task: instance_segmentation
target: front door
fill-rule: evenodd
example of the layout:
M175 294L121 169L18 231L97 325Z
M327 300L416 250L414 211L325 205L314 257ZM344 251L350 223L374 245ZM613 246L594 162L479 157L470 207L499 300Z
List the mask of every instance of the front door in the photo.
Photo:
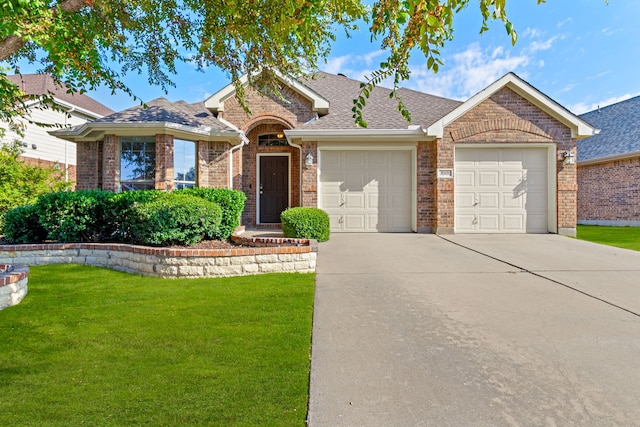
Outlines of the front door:
M266 156L264 155L259 157L259 223L281 223L280 214L289 206L289 160L288 156Z

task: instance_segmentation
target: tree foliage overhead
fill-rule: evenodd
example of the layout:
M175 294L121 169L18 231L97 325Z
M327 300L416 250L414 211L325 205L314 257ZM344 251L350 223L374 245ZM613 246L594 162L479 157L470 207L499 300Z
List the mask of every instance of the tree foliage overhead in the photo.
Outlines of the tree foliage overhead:
M319 62L327 59L336 31L352 31L360 18L369 22L372 39L379 40L387 57L362 87L362 96L354 102L354 120L363 126L362 109L372 89L383 80L391 78L396 88L410 77L409 60L411 54L419 50L426 58L427 67L436 73L441 63L440 50L453 36L455 15L468 6L471 0L375 0L369 9L360 0L5 0L0 3L0 64L6 64L0 71L0 121L21 115L26 106L19 90L5 78L7 72L18 71L18 64L26 59L41 66L40 71L48 73L74 91L92 90L103 83L113 90L122 90L135 98L134 90L123 85L122 78L126 72L145 73L150 84L166 89L173 84L171 80L179 61L189 61L201 67L216 66L226 72L236 87L238 99L244 105L244 89L239 79L248 73L250 85L263 93L278 93L278 75L294 79L318 68ZM513 43L517 34L507 16L505 0L476 0L482 20L480 32L487 31L489 21L495 20L503 23ZM409 120L409 112L399 98L399 110ZM546 0L535 0L539 4Z

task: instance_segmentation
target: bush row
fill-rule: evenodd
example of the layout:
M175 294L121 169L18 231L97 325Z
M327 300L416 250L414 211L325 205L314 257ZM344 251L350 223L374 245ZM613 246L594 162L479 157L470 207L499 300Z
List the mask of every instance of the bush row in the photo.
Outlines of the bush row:
M155 190L114 193L95 190L50 193L39 197L35 204L15 208L7 212L4 229L5 240L10 243L35 243L47 240L59 242L94 242L115 241L148 245L190 245L204 239L227 239L239 224L246 196L242 192L225 189L200 188L185 190L178 190L167 193Z

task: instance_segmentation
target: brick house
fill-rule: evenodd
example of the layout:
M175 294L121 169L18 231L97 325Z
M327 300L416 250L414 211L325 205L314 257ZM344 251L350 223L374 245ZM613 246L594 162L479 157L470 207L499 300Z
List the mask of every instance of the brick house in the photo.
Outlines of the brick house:
M28 117L32 122L24 121L24 137L20 137L12 132L7 132L2 142L11 142L15 140L22 142L23 154L20 156L25 163L35 165L42 165L46 167L58 167L66 172L66 178L70 181L76 181L76 145L65 140L52 136L47 132L52 128L40 124L56 126L74 126L106 116L114 113L114 111L85 94L69 94L65 86L56 85L51 76L44 74L26 74L22 75L8 75L7 79L18 85L23 92L29 95L51 95L54 101L64 112L40 108L40 101L32 101L27 104L29 108Z
M56 136L78 142L78 188L101 188L113 191L140 188L168 189L192 185L232 187L246 192L247 201L242 220L246 226L279 224L279 213L289 206L314 206L328 211L333 232L517 233L576 233L576 165L564 153L575 154L577 140L592 134L593 128L511 72L465 102L460 102L405 89L398 91L413 115L410 125L397 111L395 100L389 98L389 89L376 88L363 111L369 128L356 127L352 118L352 100L359 95L360 82L341 75L320 73L301 81L282 81L282 98L263 97L247 87L247 100L252 113L248 117L236 100L233 85L228 85L200 104L172 103L162 98L151 102L148 109L137 107L70 129L53 132Z
M640 96L638 96L579 116L599 129L601 133L578 142L578 224L603 225L640 226Z

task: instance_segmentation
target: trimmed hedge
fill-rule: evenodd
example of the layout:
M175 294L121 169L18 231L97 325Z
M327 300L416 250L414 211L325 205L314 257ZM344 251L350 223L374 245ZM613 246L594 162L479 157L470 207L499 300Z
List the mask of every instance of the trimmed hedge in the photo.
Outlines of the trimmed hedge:
M207 236L214 239L225 240L230 237L238 226L240 225L241 215L244 209L244 204L246 200L246 195L242 191L220 188L207 188L198 187L182 190L178 190L175 192L183 192L186 194L193 195L218 204L222 210L222 222L216 235Z
M4 238L8 243L17 244L36 243L45 240L47 233L45 229L40 225L38 211L36 205L24 205L9 210L5 216L4 233Z
M222 219L222 211L219 205L195 196L184 194L168 193L151 202L136 204L132 207L132 221L130 225L130 230L134 243L156 246L181 245L192 245L202 240L205 236L217 233Z
M61 242L83 242L114 241L155 245L168 244L190 245L204 239L227 239L239 225L246 198L245 194L237 190L202 188L179 190L168 193L156 190L137 191L114 193L97 190L87 190L53 193L41 196L34 205L15 208L6 215L10 218L4 228L5 239L10 243L36 243L46 240Z
M313 239L322 242L329 240L330 230L329 215L321 209L308 207L296 207L287 209L281 213L282 230L285 237Z
M78 191L66 191L47 194L40 196L35 204L38 211L39 223L47 232L47 239L60 242L94 242L104 240L107 224L105 210L107 201L113 193L109 193L98 190L82 190Z

